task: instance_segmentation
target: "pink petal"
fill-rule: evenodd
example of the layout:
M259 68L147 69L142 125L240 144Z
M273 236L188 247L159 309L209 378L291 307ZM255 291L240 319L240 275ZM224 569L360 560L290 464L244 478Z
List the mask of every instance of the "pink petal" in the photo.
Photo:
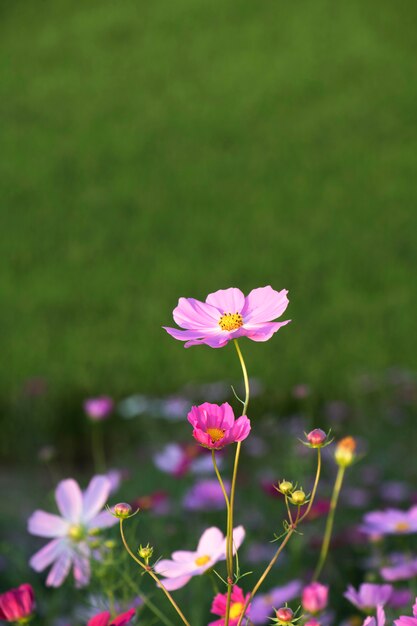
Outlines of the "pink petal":
M113 526L119 523L119 520L107 511L103 511L91 519L88 525L90 529L95 528L108 528Z
M176 578L164 579L161 580L161 582L167 590L172 591L176 590L183 587L184 586L191 580L192 576L191 576L183 575L185 576L180 576Z
M197 558L197 554L196 552L186 551L176 551L171 554L173 560L179 563L183 563L193 561Z
M184 347L187 348L195 345L199 345L203 344L207 345L212 348L220 348L225 346L230 340L234 338L232 333L226 333L223 331L219 331L221 332L210 335L207 334L207 336L201 339L192 339L187 342Z
M245 531L242 525L237 527L233 529L233 555L239 549L245 537ZM226 551L226 536L222 542L217 549L216 553L213 555L213 559L217 561L225 559Z
M204 531L199 541L197 549L197 553L200 555L206 555L210 556L216 553L216 551L221 544L224 540L224 536L220 529L216 527L210 527Z
M50 538L66 536L69 528L69 523L61 517L41 510L36 510L31 516L28 521L28 532L33 535Z
M243 293L238 288L230 288L223 290L219 290L208 295L205 302L217 308L221 314L230 313L240 313L245 305L245 298Z
M72 479L67 479L60 482L57 487L55 494L57 504L60 512L65 519L73 523L78 523L81 519L83 502L82 493L77 482Z
M73 561L73 572L75 583L76 588L81 588L85 586L89 583L90 577L90 551L87 545L83 545L77 546L77 550L74 554Z
M258 323L268 322L280 317L287 307L289 302L287 296L288 291L284 289L278 292L269 286L252 290L246 298L244 307L242 313L245 322Z
M29 562L30 565L35 571L40 572L46 568L54 561L55 561L65 548L65 544L62 540L54 539L46 544L46 545L32 556Z
M231 430L231 435L234 441L242 441L249 435L251 428L251 424L249 419L245 416L240 416L236 421Z
M130 610L118 616L111 622L110 626L123 626L129 622L135 615L136 612L135 609L130 609Z
M99 614L95 616L88 621L87 626L108 626L108 625L111 615L110 613L106 611Z
M170 335L175 339L185 341L194 339L201 340L201 337L205 335L211 331L191 330L182 330L170 327L163 327L167 332Z
M111 488L111 483L107 477L99 475L92 478L84 494L83 501L83 509L82 518L84 522L88 522L101 511L108 499Z
M177 306L173 312L173 318L177 325L183 328L197 330L214 328L218 327L220 316L216 308L208 304L192 298L180 298Z
M242 327L243 334L253 341L262 342L269 340L275 332L277 332L281 327L286 325L291 322L291 320L287 320L282 322L274 322L259 324L254 324L250 323Z
M194 428L193 432L193 436L197 442L206 447L210 449L214 449L218 448L219 450L222 446L222 444L224 437L220 440L215 443L213 443L211 438L209 434L198 428Z
M179 562L167 559L162 559L156 564L154 568L157 573L162 576L169 578L176 578L180 576L187 575L197 569L197 567L194 561L184 562Z
M46 580L46 586L55 587L59 587L63 582L68 575L71 568L72 560L72 554L70 550L66 550L58 557L51 569Z

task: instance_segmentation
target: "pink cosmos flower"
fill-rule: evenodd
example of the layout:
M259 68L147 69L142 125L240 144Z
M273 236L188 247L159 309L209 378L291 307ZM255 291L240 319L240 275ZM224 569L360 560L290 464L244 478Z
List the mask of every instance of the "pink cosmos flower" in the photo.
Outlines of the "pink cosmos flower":
M391 554L388 564L381 568L380 571L382 577L385 581L392 582L402 580L407 580L416 576L417 576L417 558L408 557L400 553Z
M197 406L193 406L187 417L188 421L194 427L193 436L200 444L207 448L217 450L222 448L229 444L244 440L249 434L251 428L250 421L246 416L242 416L235 420L234 413L232 408L227 402L221 405L213 404L207 402Z
M281 606L299 596L302 586L300 580L294 580L282 586L273 588L265 594L257 594L251 604L250 621L257 626L258 626L268 623L268 618L271 617L274 612L273 606Z
M258 342L262 342L267 340L284 325L288 324L290 320L279 322L271 321L282 315L288 305L287 290L276 291L269 286L252 290L246 298L239 289L235 288L220 290L208 295L204 303L193 298L180 298L177 306L173 312L174 321L184 330L168 327L163 328L176 339L186 341L185 347L204 344L214 348L223 347L228 341L244 336Z
M394 620L394 622L395 626L417 626L417 597L415 603L413 606L413 617L409 616L400 616L399 620Z
M95 616L89 620L87 626L123 626L131 621L135 614L135 609L130 609L130 610L122 614L111 620L111 614L107 611L99 614Z
M355 606L361 610L367 611L380 605L383 606L389 601L393 591L393 587L388 584L381 585L369 583L364 583L360 586L358 591L355 590L352 585L349 585L347 591L344 593L344 597L350 601Z
M224 496L220 485L217 479L205 479L196 482L186 493L183 500L183 505L186 510L194 511L215 510L220 510L226 507ZM227 493L230 494L230 483L228 480L224 480L224 485Z
M0 595L0 620L4 620L8 622L15 622L26 619L33 613L35 605L34 594L33 587L29 584L23 584L16 588L12 589Z
M113 409L114 405L112 398L105 396L99 396L101 397L91 398L84 401L83 407L85 412L91 421L101 421L109 417Z
M236 585L232 589L229 619L229 626L236 626L241 616L246 602L250 596L249 592L245 597L241 588ZM221 616L221 619L210 622L208 626L224 626L225 620L227 601L227 593L222 594L218 593L214 598L211 609L211 613ZM249 616L250 604L246 610L245 616Z
M196 551L177 551L172 554L172 560L164 559L158 561L154 568L156 573L165 577L161 582L170 591L178 589L186 585L193 576L200 575L212 567L219 561L226 559L226 539L220 530L215 527L211 527L205 530L199 541ZM233 530L233 536L234 552L239 548L245 536L245 531L241 525Z
M414 506L407 511L395 509L388 509L384 511L376 511L368 513L364 517L364 523L360 529L367 534L373 535L397 534L409 534L417 532L417 506Z
M329 589L327 585L324 585L318 582L314 582L304 587L302 594L302 606L304 610L312 614L315 614L325 609L328 601L328 593Z
M60 482L55 490L55 498L61 516L51 514L41 510L35 511L28 520L28 532L36 536L52 538L42 549L32 556L30 563L31 567L39 572L53 564L46 580L46 586L59 587L67 576L72 566L76 586L81 587L88 584L90 576L90 560L91 552L89 544L89 533L91 529L111 527L119 521L106 511L102 511L111 490L111 483L107 477L98 475L91 480L84 494L75 480L67 479Z

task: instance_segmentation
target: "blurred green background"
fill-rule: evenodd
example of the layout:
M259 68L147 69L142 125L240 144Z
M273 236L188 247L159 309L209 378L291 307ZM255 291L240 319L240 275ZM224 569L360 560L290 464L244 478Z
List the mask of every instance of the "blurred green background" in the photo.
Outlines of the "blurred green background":
M209 381L241 376L233 349L184 348L160 329L172 323L171 313L179 296L204 297L219 288L238 286L244 291L267 284L289 290L291 324L266 344L243 343L251 374L262 379L272 393L305 382L323 393L343 393L350 375L397 365L412 367L415 362L417 184L417 39L415 35L417 5L414 0L336 3L326 0L287 2L280 1L158 0L151 2L96 0L3 0L0 6L0 100L2 229L0 399L4 421L10 421L22 386L30 377L43 377L54 400L106 393L119 397L135 391L160 394L173 392L189 381Z

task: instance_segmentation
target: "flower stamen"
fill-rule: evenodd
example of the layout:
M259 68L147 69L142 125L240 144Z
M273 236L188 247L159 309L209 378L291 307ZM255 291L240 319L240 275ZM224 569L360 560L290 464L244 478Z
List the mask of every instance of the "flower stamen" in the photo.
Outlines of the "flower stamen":
M227 313L221 316L219 323L220 328L225 331L231 331L235 330L239 328L243 325L243 318L240 313L236 312L237 313Z
M195 564L198 566L203 566L207 564L211 559L212 558L208 555L203 555L201 556L196 558L195 560Z
M225 430L224 430L217 428L208 428L206 432L210 437L212 441L212 443L216 443L223 438L225 434Z

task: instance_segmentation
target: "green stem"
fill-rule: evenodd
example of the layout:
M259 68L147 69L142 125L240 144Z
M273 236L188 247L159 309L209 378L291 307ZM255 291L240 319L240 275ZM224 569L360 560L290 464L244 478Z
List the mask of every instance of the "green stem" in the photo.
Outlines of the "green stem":
M327 557L331 538L336 508L342 485L345 471L345 467L339 466L338 472L336 478L331 499L329 513L327 518L324 536L318 563L313 576L312 580L316 581L320 575Z
M300 522L304 520L307 517L311 510L316 494L320 476L321 470L321 449L320 446L317 450L317 467L315 480L311 494L310 501L307 508L305 512L301 517Z
M212 460L214 469L219 483L225 500L227 512L226 537L228 536L230 524L230 504L228 495L222 478L219 470L217 464L215 456L215 451L213 448L212 453ZM232 570L233 566L228 550L226 550L226 554L227 570L228 577L232 576Z
M231 596L233 585L233 531L234 503L238 468L241 448L241 442L238 442L236 448L233 472L230 493L228 523L226 542L226 548L227 560L230 565L228 569L228 584L226 604L225 626L229 626L230 612ZM237 339L234 343L241 366L244 380L245 392L245 398L242 415L246 415L250 396L249 380L246 365Z
M120 570L119 573L124 579L126 583L130 585L133 591L139 598L143 600L144 604L167 626L174 626L173 622L163 614L156 605L150 600L146 594L144 594L123 570Z
M190 626L190 625L175 601L171 595L154 572L151 567L142 562L131 550L129 546L126 541L123 529L123 519L120 519L120 532L123 544L126 550L131 557L144 571L148 573L162 590L177 613L185 625L186 626Z

